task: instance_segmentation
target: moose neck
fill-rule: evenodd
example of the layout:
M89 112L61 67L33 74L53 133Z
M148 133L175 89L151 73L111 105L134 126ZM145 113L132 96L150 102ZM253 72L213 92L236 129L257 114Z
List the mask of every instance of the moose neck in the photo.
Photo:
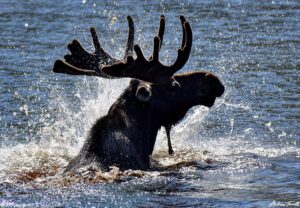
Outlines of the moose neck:
M145 105L141 107L137 101L128 99L126 91L111 107L107 115L115 118L114 123L116 128L124 133L141 151L148 156L152 154L154 147L157 133L162 124L159 122L159 118L155 111L151 110L149 105L146 102Z

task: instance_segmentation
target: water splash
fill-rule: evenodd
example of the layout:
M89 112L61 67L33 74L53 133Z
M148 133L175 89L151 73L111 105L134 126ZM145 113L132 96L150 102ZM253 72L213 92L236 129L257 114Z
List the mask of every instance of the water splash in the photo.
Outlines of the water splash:
M94 85L99 88L94 96L87 95L85 90L80 90L85 88L88 80L82 80L78 85L82 87L72 92L71 98L79 100L80 105L72 106L66 98L64 93L55 91L51 92L59 95L56 99L51 101L51 105L59 104L59 108L57 120L53 123L49 124L45 121L45 126L40 130L36 136L39 140L36 139L28 144L21 144L8 148L2 148L3 156L0 160L0 177L1 181L34 182L37 184L59 184L63 180L62 184L71 184L75 182L82 181L93 183L100 182L112 182L119 181L121 177L137 175L135 176L142 177L149 174L145 172L140 173L130 172L122 172L114 168L108 173L103 173L99 170L93 170L92 165L81 172L80 176L74 175L66 177L60 174L70 159L78 153L90 128L97 119L106 113L109 107L115 100L127 85L130 80L106 80L101 78L99 79L89 80L89 85ZM280 148L271 145L262 147L253 137L251 141L247 142L247 135L224 136L219 138L205 138L205 133L203 126L205 119L210 112L208 108L199 106L191 109L187 116L176 126L172 130L172 142L174 146L175 155L171 156L167 154L167 140L164 131L159 131L153 157L160 161L163 166L184 167L179 164L191 165L197 167L211 166L213 164L232 163L233 165L226 167L234 171L246 171L248 166L251 170L268 166L268 163L264 163L254 158L250 160L243 157L234 157L234 155L252 154L264 157L276 157L293 152L299 156L299 149L295 147L284 147ZM243 105L225 104L229 108L240 108L246 111L250 108ZM225 103L224 98L217 101L215 109L220 108ZM231 135L234 127L233 117L230 121ZM26 110L25 106L20 110ZM219 171L225 171L223 168ZM43 182L48 181L48 183L40 183ZM231 159L228 160L229 155Z

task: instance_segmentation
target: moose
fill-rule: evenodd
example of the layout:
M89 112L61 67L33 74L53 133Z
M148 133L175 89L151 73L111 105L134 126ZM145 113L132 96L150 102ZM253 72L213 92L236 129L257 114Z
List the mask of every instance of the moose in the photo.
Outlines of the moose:
M159 60L159 52L162 44L165 27L165 17L161 15L158 35L154 37L153 51L151 56L147 60L144 56L140 46L134 43L134 24L132 18L127 16L129 30L124 60L118 60L110 56L101 46L95 28L90 28L95 51L91 53L85 50L78 40L74 40L67 46L71 53L64 56L64 60L60 59L55 62L53 68L53 72L74 75L98 76L110 79L127 77L132 79L129 85L112 105L105 116L98 119L91 129L87 138L78 155L69 162L66 171L74 170L94 162L104 171L108 171L110 166L118 166L121 170L130 169L148 170L152 168L151 157L154 147L158 130L164 126L166 130L170 155L173 151L171 144L170 129L183 118L191 107L198 105L203 105L209 107L213 106L215 100L223 94L225 89L218 77L211 73L202 71L187 72L176 74L187 62L191 51L193 37L191 28L184 16L180 16L183 33L182 42L176 61L170 66L162 64Z

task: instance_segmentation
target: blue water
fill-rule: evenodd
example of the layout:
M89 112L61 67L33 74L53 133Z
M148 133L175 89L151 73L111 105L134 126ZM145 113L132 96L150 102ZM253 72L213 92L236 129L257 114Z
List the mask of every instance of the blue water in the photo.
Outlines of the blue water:
M0 186L0 207L267 207L275 203L293 203L295 208L300 200L300 20L300 1L257 1L206 1L202 0L178 1L163 0L151 3L144 1L36 1L10 1L2 0L0 8ZM151 54L153 38L157 31L160 14L166 15L166 30L160 60L165 63L172 63L175 59L181 40L180 14L185 15L192 27L194 35L193 49L189 61L181 71L208 70L218 75L226 87L226 92L212 108L196 107L171 131L176 155L168 156L164 131L159 132L153 156L163 164L168 165L180 162L193 162L193 165L187 165L173 171L156 172L128 171L122 172L115 168L108 173L86 171L82 177L62 176L61 171L71 158L77 154L90 128L95 120L106 113L109 107L128 84L129 79L112 80L90 77L76 77L54 73L50 70L55 60L67 52L66 44L74 38L79 39L87 49L92 50L88 27L96 27L104 48L116 57L122 58L127 36L126 16L130 14L134 19L136 30L136 43L140 44L147 55Z

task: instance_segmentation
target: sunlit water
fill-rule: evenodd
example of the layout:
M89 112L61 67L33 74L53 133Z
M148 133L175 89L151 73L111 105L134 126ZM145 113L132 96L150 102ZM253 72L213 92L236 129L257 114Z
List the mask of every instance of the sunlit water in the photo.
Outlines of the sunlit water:
M141 1L122 2L82 1L1 1L0 8L0 181L0 206L9 207L165 207L266 207L275 202L300 202L300 58L300 1L164 1L149 3ZM165 165L182 164L168 171L120 171L115 167L108 173L103 173L91 166L83 169L79 175L62 175L63 168L73 156L77 154L90 128L95 120L106 113L109 107L128 84L129 79L114 80L86 77L76 77L54 73L50 70L55 60L67 53L66 44L74 38L78 38L91 51L89 26L95 26L105 48L116 57L123 57L128 28L126 18L128 14L133 16L136 28L136 43L140 44L146 54L150 54L161 14L166 15L166 32L160 58L164 63L174 62L182 37L179 15L183 13L190 22L194 33L193 49L189 61L183 70L208 70L218 75L226 86L226 92L212 108L196 107L172 130L172 134L175 156L168 156L164 131L159 132L153 157Z

